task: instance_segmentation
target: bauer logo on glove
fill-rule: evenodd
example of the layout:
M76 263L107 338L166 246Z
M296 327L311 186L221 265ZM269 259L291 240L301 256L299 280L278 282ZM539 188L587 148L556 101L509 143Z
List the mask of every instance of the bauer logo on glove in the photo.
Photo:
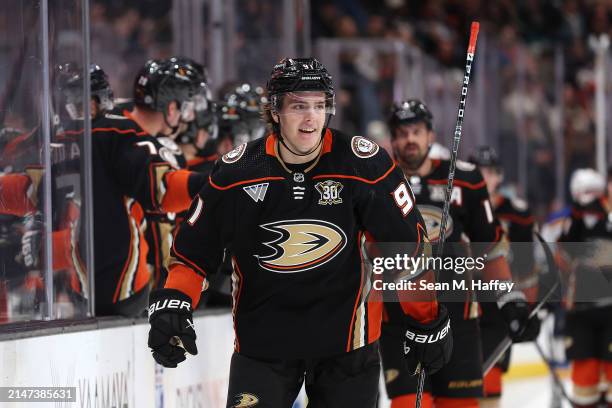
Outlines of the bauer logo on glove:
M434 343L443 338L447 335L450 329L450 320L448 320L446 325L442 329L436 333L432 334L418 334L413 332L409 329L406 330L406 335L407 339L413 341L417 343Z
M191 300L186 294L174 289L160 289L152 292L150 296L149 319L151 327L149 333L148 345L152 350L153 358L160 364L166 367L173 368L186 359L186 352L193 355L197 355L196 336L193 322Z

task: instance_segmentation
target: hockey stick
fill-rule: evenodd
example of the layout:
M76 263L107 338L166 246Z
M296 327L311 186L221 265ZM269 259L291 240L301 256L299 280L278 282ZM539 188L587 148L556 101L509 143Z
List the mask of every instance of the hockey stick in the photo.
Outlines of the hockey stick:
M462 133L462 128L465 110L468 87L472 67L472 63L474 59L479 28L479 22L475 21L471 23L471 30L467 52L466 64L464 74L464 78L462 86L455 129L451 156L447 186L440 227L440 234L438 242L438 248L437 255L442 258L444 244L446 237L446 226L448 221L451 195L453 186L458 151ZM420 366L416 399L416 408L420 408L426 374L424 369ZM438 277L436 272L436 281L438 281Z
M552 252L547 244L539 233L535 232L537 239L541 242L547 259L547 262L552 271L556 272L558 278L546 294L532 310L528 316L528 320L531 320L538 312L550 299L557 289L560 283L561 278L558 271ZM512 344L512 340L507 335L494 350L484 363L483 366L483 375L486 375L495 364L499 360ZM528 326L525 323L523 330Z
M537 340L534 343L534 344L540 356L545 363L551 374L555 383L561 392L562 396L572 405L572 401L566 392L564 387L557 373L549 359L547 358Z

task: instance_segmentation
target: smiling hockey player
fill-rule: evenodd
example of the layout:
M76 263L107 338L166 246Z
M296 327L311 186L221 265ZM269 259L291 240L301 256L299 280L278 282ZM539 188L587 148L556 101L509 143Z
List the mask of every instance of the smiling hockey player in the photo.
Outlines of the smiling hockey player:
M283 60L275 66L267 86L270 102L265 116L274 131L268 136L237 147L219 160L210 177L210 182L195 199L186 220L179 228L173 250L174 260L164 289L153 292L150 298L149 318L151 325L149 344L157 361L172 368L185 359L184 352L197 353L191 311L198 303L207 272L215 270L221 261L224 247L233 255L233 310L235 334L235 352L232 358L227 407L234 407L248 399L254 406L290 408L304 382L310 405L324 407L376 407L380 367L378 349L382 304L369 299L369 279L361 256L366 232L378 242L398 242L418 251L426 239L423 223L401 171L378 145L359 136L349 137L327 127L330 115L334 113L334 92L329 73L315 58ZM402 319L406 336L394 344L408 368L415 371L418 363L433 372L448 360L453 345L447 312L432 292L428 302L399 302L388 304L387 309ZM427 344L414 341L424 337L436 339ZM185 349L179 347L172 337L178 337ZM419 280L429 273L414 276Z

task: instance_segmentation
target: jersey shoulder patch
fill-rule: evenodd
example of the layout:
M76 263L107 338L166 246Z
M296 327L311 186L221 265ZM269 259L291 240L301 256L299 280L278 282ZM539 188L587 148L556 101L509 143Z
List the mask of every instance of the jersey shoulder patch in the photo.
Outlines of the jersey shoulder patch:
M521 199L517 198L513 198L509 200L512 206L512 207L518 211L523 212L527 212L528 210L528 206L527 202Z
M336 161L346 163L344 170L350 171L351 175L370 182L376 180L388 173L395 166L387 152L374 142L361 136L356 136L350 137L337 130L333 130L333 154Z
M475 190L483 188L486 188L483 178L478 168L470 163L458 160L457 159L454 178L455 182L455 185L460 186L468 187L468 189ZM432 174L434 179L445 179L448 177L450 166L450 160L441 160L439 165L437 166Z
M241 159L247 149L247 143L245 142L222 156L222 160L224 163L231 164L235 163Z
M350 143L352 151L358 158L364 159L369 158L375 156L378 152L380 148L376 143L372 141L361 136L353 136Z
M457 160L456 163L456 168L460 170L468 172L472 171L477 168L476 167L474 164L464 161L460 160Z

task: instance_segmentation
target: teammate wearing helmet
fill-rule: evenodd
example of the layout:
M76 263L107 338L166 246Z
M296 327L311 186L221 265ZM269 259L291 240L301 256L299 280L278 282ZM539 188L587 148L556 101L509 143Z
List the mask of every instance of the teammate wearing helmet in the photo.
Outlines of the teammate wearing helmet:
M90 115L92 120L97 118L104 114L112 111L114 107L114 96L106 74L101 67L95 64L91 64L89 69L90 79ZM83 81L80 73L68 65L62 66L59 74L64 102L64 108L72 120L82 119L83 111Z
M266 131L266 125L262 118L263 108L267 102L263 88L254 86L248 83L238 83L233 82L222 87L220 93L221 99L215 107L216 127L216 137L208 139L206 145L197 149L195 156L189 163L189 169L196 171L209 172L217 158L232 150L240 144L263 137Z
M457 160L446 234L447 240L444 256L459 257L485 257L484 269L478 271L482 276L441 271L439 280L446 281L511 281L510 271L505 258L507 248L499 222L494 215L484 180L474 165ZM434 243L438 240L450 164L448 160L432 159L429 154L434 138L433 116L427 106L420 100L410 99L394 105L388 123L392 137L392 147L395 158L410 184L415 195L417 206L424 218L430 240ZM445 304L448 309L455 336L453 356L448 364L432 376L427 376L422 407L430 407L435 403L435 407L477 407L482 393L482 348L479 340L478 309L472 291L464 291L439 293L438 296L447 295ZM414 407L417 388L417 376L401 365L401 355L394 346L401 327L392 315L383 324L383 333L381 345L387 392L392 401L392 408ZM489 295L498 306L508 327L513 327L512 338L518 339L529 312L521 292L490 291ZM465 237L473 244L467 243Z
M198 75L190 68L168 62L151 63L135 78L134 109L130 111L124 110L122 115L108 114L96 119L92 125L93 182L94 188L94 235L96 271L96 314L113 314L138 315L147 301L150 275L146 260L148 247L144 241L144 211L169 212L184 211L189 205L193 196L205 182L205 177L177 168L166 148L160 146L154 136L173 133L181 123L194 120L196 106L201 95Z
M197 306L207 274L217 269L226 248L233 256L233 310L235 334L235 350L231 364L227 407L251 405L290 408L304 382L312 406L349 407L376 407L380 367L378 345L382 307L370 284L370 277L362 261L364 237L368 233L385 252L383 242L394 242L410 253L419 253L426 238L422 221L402 173L382 148L359 136L349 137L327 126L335 108L334 91L328 71L314 58L284 59L274 67L267 88L270 99L265 115L273 133L265 137L240 145L220 158L211 174L209 183L200 191L176 236L166 288L151 293L149 345L157 362L172 368L185 359L185 352L197 354L191 311ZM426 301L389 303L388 311L404 322L408 336L395 344L406 364L414 370L419 363L427 370L436 371L449 357L453 341L445 308L438 305L432 292ZM415 335L432 336L430 344L415 341ZM431 278L429 271L413 275L416 280Z
M612 405L612 326L610 316L612 316L612 293L609 289L612 264L610 257L612 244L612 168L609 168L606 183L603 176L590 169L581 169L576 171L572 178L570 186L575 200L572 204L570 220L557 244L562 250L568 275L568 287L564 304L566 308L565 335L566 358L571 361L572 401L574 407L596 407ZM603 393L599 389L600 381L607 386ZM581 180L585 185L579 186Z
M202 118L212 116L213 111L207 79L204 67L190 58L174 56L166 60L151 60L146 63L138 74L138 78L146 77L149 70L156 66L167 66L177 71L182 70L189 73L190 81L195 85L192 99L194 115L193 120L188 121L182 120L176 130L169 134L160 133L155 135L154 142L159 155L172 166L175 170L188 168L188 162L178 142L192 131L197 133L201 131L200 127ZM153 273L154 287L162 287L167 275L166 263L167 263L177 218L180 219L182 215L157 209L158 210L145 210L145 217L147 221L145 236L148 247L148 257L147 261ZM135 85L135 94L147 91L140 85L137 78Z
M53 76L55 109L52 125L52 143L49 148L51 160L51 192L53 213L51 218L54 281L56 286L56 296L65 303L69 300L73 304L71 310L78 315L85 315L86 309L83 299L88 296L87 275L81 254L84 224L81 220L81 204L84 199L81 195L82 173L83 96L84 92L83 73L82 68L70 63L58 65ZM27 287L42 292L41 259L41 237L43 233L42 198L45 193L42 184L43 169L39 162L40 156L37 152L29 155L28 162L24 162L25 157L11 156L10 151L28 151L22 147L13 145L6 148L4 158L14 171L0 176L0 214L5 220L9 214L12 218L10 228L5 229L11 232L21 231L22 237L16 241L22 243L18 252L28 256L11 256L7 250L7 258L13 258L11 270L27 278L28 284L20 291L23 295L28 292ZM91 116L93 120L112 108L112 93L105 74L99 66L92 64L89 69L91 89ZM40 127L36 127L30 134L20 136L14 140L38 148Z
M535 220L525 202L500 192L500 187L503 180L503 172L497 153L492 147L483 146L470 156L469 161L477 166L481 172L487 188L494 213L500 222L508 239L512 244L512 253L510 266L516 286L524 293L527 300L534 303L537 298L539 278L534 256L533 238L535 225ZM487 302L481 304L482 314L480 321L481 336L484 356L489 356L506 334L502 316L496 305ZM502 374L508 370L510 358L509 350L485 376L483 389L486 406L499 406L502 391ZM535 316L529 324L529 334L524 333L521 340L525 341L534 340L539 332L539 319Z

